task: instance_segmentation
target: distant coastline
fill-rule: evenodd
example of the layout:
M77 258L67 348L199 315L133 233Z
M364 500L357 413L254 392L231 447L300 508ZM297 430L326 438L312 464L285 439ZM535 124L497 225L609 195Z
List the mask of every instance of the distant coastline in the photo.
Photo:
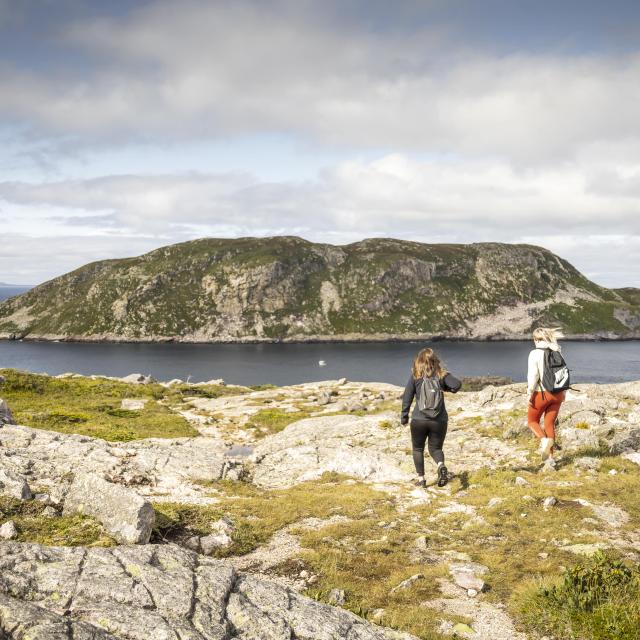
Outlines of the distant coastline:
M264 337L260 338L254 337L226 338L203 340L175 337L156 337L150 336L138 338L132 337L70 336L16 336L0 335L0 341L49 342L59 342L81 344L190 344L196 345L235 344L348 344L438 342L444 341L457 342L516 342L530 340L529 333L477 337L473 336L412 334L403 336L384 334L374 334L358 336L346 335L324 336L292 336L280 339ZM620 342L640 340L640 333L633 335L568 334L564 341L587 342Z

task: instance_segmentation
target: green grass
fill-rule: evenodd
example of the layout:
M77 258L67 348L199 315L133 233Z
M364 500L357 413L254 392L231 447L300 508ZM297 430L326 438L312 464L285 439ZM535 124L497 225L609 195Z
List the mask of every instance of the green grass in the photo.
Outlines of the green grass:
M523 588L518 595L520 615L528 631L540 634L550 634L566 640L638 640L640 636L640 564L633 564L621 561L613 556L599 552L591 558L568 569L562 578L539 584L533 583Z
M292 412L287 412L278 408L268 408L260 410L251 416L245 428L250 428L255 429L257 437L262 437L280 432L295 421L310 417L310 412L303 410Z
M152 437L170 438L195 436L199 433L181 416L159 402L166 394L177 400L182 390L176 388L168 391L159 384L138 385L103 379L77 378L60 379L47 376L6 369L0 372L7 379L0 390L10 407L17 422L22 425L65 433L73 433L92 436L111 441L124 441ZM146 400L144 409L137 411L122 410L120 406L122 398L138 398Z
M20 501L0 495L0 524L13 519L18 531L17 541L36 543L53 546L111 546L116 543L104 530L98 521L90 517L79 515L56 517L49 517L42 514L46 506L41 502L35 500L29 501Z
M225 516L232 519L236 528L233 547L221 552L223 556L245 554L267 541L279 529L308 517L328 518L332 515L342 515L352 518L359 517L364 509L391 504L387 496L361 483L351 484L346 492L340 477L333 474L326 474L318 481L304 483L285 490L264 490L247 483L223 481L207 484L216 491L215 496L222 498L219 505L206 506L171 503L159 503L154 505L157 514L156 535L163 538L188 531L194 534L205 535L210 533L210 523Z
M625 334L630 330L614 317L615 308L622 306L620 303L579 300L573 305L568 305L564 303L557 303L550 305L546 313L548 321L558 323L567 333L589 333L599 331L611 331Z

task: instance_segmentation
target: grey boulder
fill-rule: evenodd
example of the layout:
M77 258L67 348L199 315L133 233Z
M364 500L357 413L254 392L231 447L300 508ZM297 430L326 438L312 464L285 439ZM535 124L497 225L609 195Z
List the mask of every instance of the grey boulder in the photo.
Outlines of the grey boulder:
M0 426L7 424L16 424L12 413L7 403L4 399L0 399Z
M0 495L5 495L20 500L27 500L32 498L32 493L26 480L18 473L14 470L13 466L6 457L0 456Z
M95 474L79 474L74 479L65 498L63 515L78 513L95 517L118 542L125 544L144 544L149 541L155 518L155 513L151 504L131 490L109 482Z

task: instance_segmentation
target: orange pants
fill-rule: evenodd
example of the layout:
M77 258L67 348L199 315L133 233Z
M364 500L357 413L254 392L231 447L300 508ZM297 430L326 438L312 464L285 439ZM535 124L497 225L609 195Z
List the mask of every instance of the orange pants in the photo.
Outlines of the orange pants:
M545 391L544 395L540 392L534 392L530 399L528 410L528 426L538 438L546 437L555 439L555 422L561 405L565 398L564 390L555 394ZM544 427L541 428L540 421L543 413L544 415Z

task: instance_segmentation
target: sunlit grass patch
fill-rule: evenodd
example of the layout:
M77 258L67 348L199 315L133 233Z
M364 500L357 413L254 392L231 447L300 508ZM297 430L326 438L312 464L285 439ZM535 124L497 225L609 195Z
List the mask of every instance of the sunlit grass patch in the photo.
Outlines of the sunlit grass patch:
M22 501L0 496L0 524L9 520L13 520L18 530L17 540L21 542L30 542L53 546L111 546L116 543L104 530L100 523L93 518L81 515L50 517L43 514L45 506L41 501Z
M236 530L233 536L234 546L221 551L219 555L237 555L247 553L268 540L278 530L309 517L324 519L337 515L349 518L360 518L365 508L391 512L393 502L386 494L376 491L364 483L350 483L347 488L334 474L326 474L320 480L303 483L287 489L277 490L264 490L247 483L223 481L210 484L221 503L209 506L162 503L154 505L157 514L156 535L159 539L190 534L205 535L211 533L210 524L223 517L232 518Z
M260 410L253 414L244 428L251 428L255 429L257 437L262 437L282 431L290 424L299 420L310 417L311 414L307 411L300 410L292 412L288 412L278 408L270 408Z
M0 390L2 397L6 399L18 423L35 428L92 436L111 441L124 441L152 437L174 438L195 436L199 433L182 417L160 402L167 390L158 384L138 385L100 378L58 378L10 370L1 370L6 379ZM125 397L145 400L145 407L139 410L121 409L121 402Z
M563 577L545 581L528 583L514 594L514 606L528 631L540 634L552 634L556 637L568 640L637 640L640 636L640 565L623 562L610 555L599 553L593 557L575 565L564 573Z

